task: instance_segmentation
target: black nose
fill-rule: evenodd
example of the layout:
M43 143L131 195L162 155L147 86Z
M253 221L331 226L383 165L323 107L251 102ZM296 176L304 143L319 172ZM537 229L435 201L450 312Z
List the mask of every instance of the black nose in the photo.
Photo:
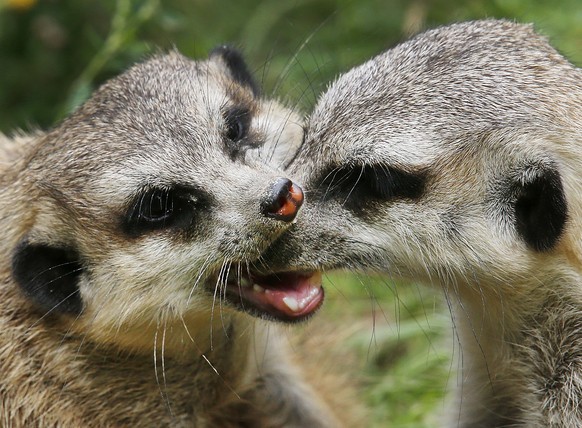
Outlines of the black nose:
M303 192L301 188L290 180L285 178L278 178L270 189L268 194L261 204L261 211L264 215L281 221L290 222L294 220L303 202L304 198Z

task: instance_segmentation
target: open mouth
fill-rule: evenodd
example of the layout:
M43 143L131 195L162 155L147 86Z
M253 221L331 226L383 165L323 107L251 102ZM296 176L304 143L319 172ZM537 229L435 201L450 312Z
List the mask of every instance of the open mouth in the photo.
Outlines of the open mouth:
M227 282L226 295L227 299L243 310L264 318L274 318L281 321L291 322L302 321L316 312L322 304L324 299L324 292L322 286L322 276L320 272L280 272L267 275L260 275L252 273L243 273L239 271L230 275Z

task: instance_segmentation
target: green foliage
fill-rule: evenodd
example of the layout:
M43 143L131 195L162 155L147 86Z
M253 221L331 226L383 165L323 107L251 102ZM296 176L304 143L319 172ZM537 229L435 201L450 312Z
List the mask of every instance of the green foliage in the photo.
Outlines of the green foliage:
M191 57L203 57L216 45L230 43L242 48L267 94L273 94L308 111L323 88L338 74L405 39L409 34L449 22L489 17L506 18L535 23L573 63L582 64L582 3L578 0L547 1L543 0L470 0L463 2L448 0L164 0L105 0L98 2L83 0L0 0L0 132L9 132L17 128L49 127L85 100L96 86L149 54L175 47ZM342 325L359 321L365 326L351 344L365 362L365 398L371 406L372 425L378 427L436 427L436 417L445 404L446 384L450 377L454 384L456 363L450 363L455 348L447 311L443 307L439 295L413 285L387 283L383 280L345 275L327 278L328 301L323 315Z
M356 322L358 329L350 344L361 360L366 362L364 370L364 398L370 409L370 426L379 428L388 426L395 427L428 427L440 426L439 419L443 409L447 407L447 381L457 379L452 360L453 352L450 317L444 308L442 298L437 291L410 284L394 283L381 278L371 278L348 275L335 274L325 277L327 300L321 316L331 320L341 328Z
M474 0L463 2L448 0L240 0L235 2L224 0L107 0L96 2L73 0L0 0L0 62L2 71L0 83L0 131L7 132L17 127L49 126L85 99L97 85L149 53L176 47L188 56L201 57L216 45L228 42L243 48L268 94L273 93L307 110L313 105L317 95L335 75L406 38L409 33L454 21L487 17L501 17L534 22L567 55L576 63L582 63L582 4L577 0L561 0L559 5L541 0Z

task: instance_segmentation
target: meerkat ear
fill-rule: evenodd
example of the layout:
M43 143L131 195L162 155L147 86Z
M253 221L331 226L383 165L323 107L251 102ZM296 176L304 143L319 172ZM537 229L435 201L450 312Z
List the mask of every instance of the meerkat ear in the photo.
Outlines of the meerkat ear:
M517 198L515 204L515 218L517 231L531 248L537 251L546 251L551 249L558 241L563 231L567 217L567 204L560 175L555 167L544 166L540 168L527 168L519 180L517 187Z
M225 45L215 47L209 55L210 59L220 57L226 66L233 80L251 89L254 95L257 96L261 93L259 87L254 80L242 55L239 51L232 47Z
M79 294L78 281L83 268L76 252L69 249L54 247L44 244L33 244L24 239L15 248L12 259L12 275L26 296L42 309L48 312L78 314L82 311L82 302Z

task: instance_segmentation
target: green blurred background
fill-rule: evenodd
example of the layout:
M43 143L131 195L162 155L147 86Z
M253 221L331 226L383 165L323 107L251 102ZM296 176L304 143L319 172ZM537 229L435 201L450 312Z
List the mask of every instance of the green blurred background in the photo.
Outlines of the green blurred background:
M275 92L277 96L289 99L307 111L325 84L337 74L404 39L411 33L448 22L487 17L502 17L535 23L565 55L578 64L582 64L582 2L575 0L542 1L534 0L457 1L453 0L269 0L261 1L239 0L118 0L0 0L0 131L5 132L18 127L49 126L87 96L92 88L150 52L175 46L185 54L194 57L204 56L216 45L227 42L242 48L268 94Z
M423 29L456 21L489 17L507 18L523 22L534 22L561 52L577 65L582 65L582 2L575 0L550 1L532 0L457 1L453 0L267 0L263 1L187 0L101 0L0 0L0 132L10 134L13 130L50 127L85 99L98 84L151 53L176 47L186 55L203 58L214 46L227 42L241 48L267 95L274 95L307 113L327 83L338 74ZM348 344L357 353L362 364L361 379L364 390L362 396L370 406L371 425L375 427L433 427L446 404L447 383L454 385L459 351L446 307L439 293L413 284L395 284L387 279L334 274L326 279L328 302L320 318L332 320L338 329L352 332Z

